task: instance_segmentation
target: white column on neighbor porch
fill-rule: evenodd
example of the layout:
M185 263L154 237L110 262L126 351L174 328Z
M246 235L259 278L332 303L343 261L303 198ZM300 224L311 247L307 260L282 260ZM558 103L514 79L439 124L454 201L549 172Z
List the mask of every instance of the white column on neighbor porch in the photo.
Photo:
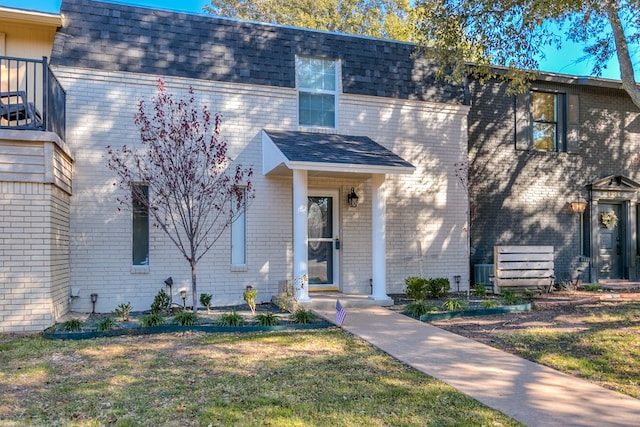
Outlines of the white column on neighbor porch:
M385 174L374 174L371 179L372 185L372 295L369 297L374 300L388 300L390 299L386 293L386 221L385 208L386 204L385 197Z
M307 171L294 169L293 172L293 279L296 290L296 296L299 302L310 302L308 290L308 243L307 228L308 180Z

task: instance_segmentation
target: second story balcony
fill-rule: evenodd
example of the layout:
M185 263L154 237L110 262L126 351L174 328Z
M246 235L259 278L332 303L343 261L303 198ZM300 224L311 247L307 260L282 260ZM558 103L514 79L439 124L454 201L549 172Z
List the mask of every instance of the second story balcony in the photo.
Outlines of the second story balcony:
M48 66L47 58L37 59L30 59L4 56L0 56L0 129L23 129L53 132L63 140L65 139L66 123L66 93Z

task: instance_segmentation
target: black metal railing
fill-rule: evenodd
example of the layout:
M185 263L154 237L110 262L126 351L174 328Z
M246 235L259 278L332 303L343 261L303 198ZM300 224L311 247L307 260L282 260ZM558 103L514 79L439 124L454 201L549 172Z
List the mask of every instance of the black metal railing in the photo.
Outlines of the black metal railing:
M54 132L64 140L66 129L66 93L49 67L47 57L38 60L23 58L0 56L0 129L28 129Z

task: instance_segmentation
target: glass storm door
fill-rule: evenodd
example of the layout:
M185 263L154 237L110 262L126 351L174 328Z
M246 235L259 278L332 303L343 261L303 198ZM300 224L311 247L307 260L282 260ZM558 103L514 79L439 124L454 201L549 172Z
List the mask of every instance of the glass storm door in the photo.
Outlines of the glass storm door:
M623 246L621 241L623 224L622 222L620 205L612 204L598 204L598 211L599 231L598 240L599 254L598 279L621 279L621 271ZM619 220L615 227L609 228L602 224L601 217L602 213L613 211Z
M316 192L310 191L308 200L308 281L310 290L337 290L339 285L338 274L338 253L339 245L336 239L338 235L338 191L328 191Z

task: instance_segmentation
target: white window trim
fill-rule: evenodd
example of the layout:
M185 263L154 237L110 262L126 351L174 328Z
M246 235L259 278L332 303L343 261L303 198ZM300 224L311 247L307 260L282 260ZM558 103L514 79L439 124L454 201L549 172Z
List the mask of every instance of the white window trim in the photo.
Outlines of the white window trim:
M340 121L339 120L340 115L339 106L340 104L339 99L342 92L342 69L341 60L337 58L324 57L311 55L296 55L296 59L293 64L297 64L297 58L315 58L332 61L335 63L335 91L330 91L319 89L300 89L298 79L298 75L297 70L294 69L296 93L296 122L298 125L298 129L303 131L307 130L310 131L322 129L323 130L339 130ZM330 94L334 95L334 127L300 125L300 92L318 94Z

